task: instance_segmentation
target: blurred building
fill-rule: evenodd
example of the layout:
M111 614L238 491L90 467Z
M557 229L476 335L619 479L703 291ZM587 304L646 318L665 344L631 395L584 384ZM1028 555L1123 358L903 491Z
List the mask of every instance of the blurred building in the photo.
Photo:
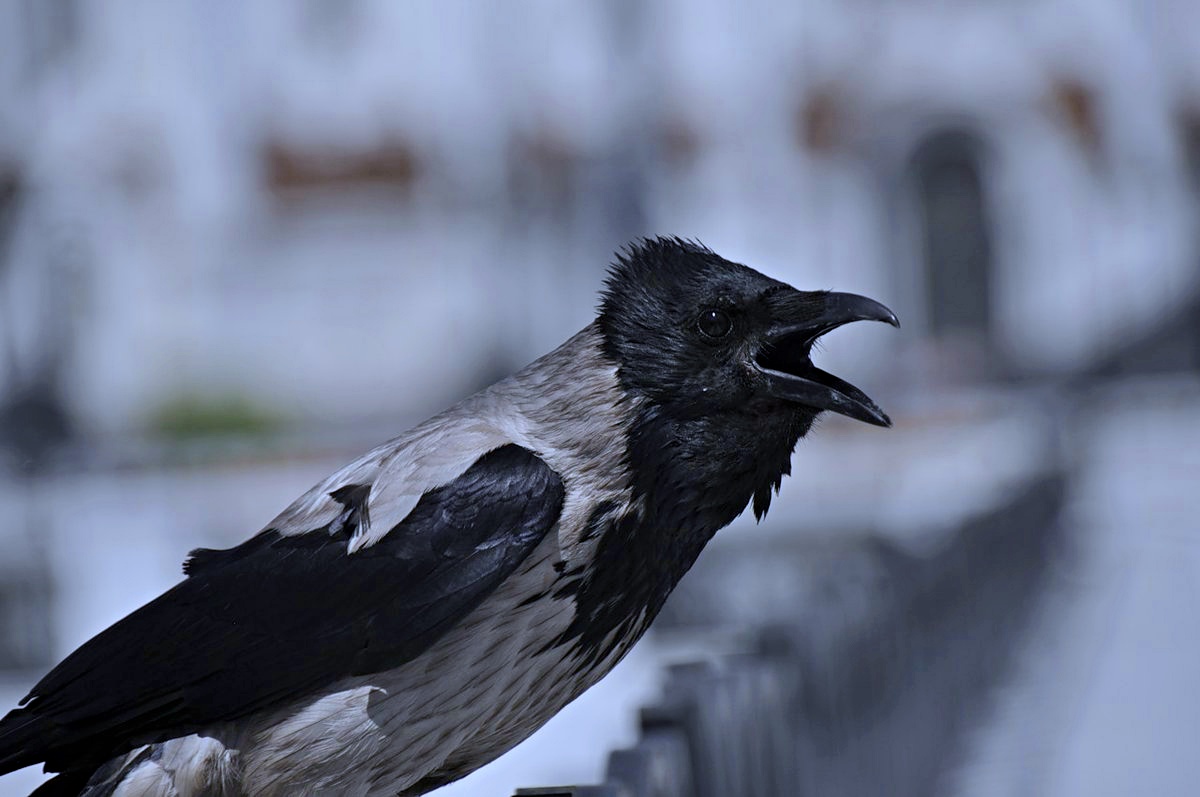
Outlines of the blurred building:
M3 338L12 364L0 377L6 391L54 358L70 414L89 431L111 433L144 427L156 409L182 395L238 394L302 418L353 418L425 407L525 360L587 319L609 252L632 236L657 231L698 237L721 251L804 285L851 287L883 296L906 310L903 342L854 341L871 365L896 362L892 344L903 348L902 373L918 365L951 374L1053 372L1079 367L1149 325L1188 295L1195 279L1200 54L1183 33L1200 25L1200 9L1182 1L1057 3L809 3L789 11L764 1L728 10L716 4L607 2L565 10L546 4L335 2L202 2L113 4L96 0L14 0L4 4L0 162L5 233ZM439 345L407 345L416 329Z
M681 234L801 287L852 290L884 299L905 322L895 337L848 329L827 341L830 368L873 373L917 413L942 389L1058 383L1140 367L1173 345L1161 368L1200 367L1200 47L1200 4L1184 0L962 2L813 0L801 4L612 0L594 3L347 0L131 0L0 1L0 461L13 475L2 492L24 509L1 518L0 669L37 667L96 628L74 613L88 589L110 588L110 607L154 595L159 584L86 574L53 554L71 546L128 569L173 574L181 545L240 538L346 453L325 438L319 456L295 462L298 446L260 444L265 431L351 440L387 434L527 361L587 323L611 252L638 234ZM222 471L197 475L180 456L172 443L213 432L253 441L220 456ZM191 519L172 524L179 506L153 496L131 510L126 495L182 494ZM289 479L239 470L274 457L289 461ZM94 538L102 527L128 543L128 561ZM168 541L148 548L133 529L157 527ZM39 489L77 502L39 500Z

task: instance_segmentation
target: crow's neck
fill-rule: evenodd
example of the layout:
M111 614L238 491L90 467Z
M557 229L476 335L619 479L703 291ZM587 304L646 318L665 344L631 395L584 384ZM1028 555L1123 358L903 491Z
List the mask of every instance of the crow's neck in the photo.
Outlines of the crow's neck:
M759 517L766 512L773 491L790 468L790 453L808 424L790 414L745 412L701 419L680 419L657 405L643 404L629 429L628 456L634 499L630 507L599 506L589 523L599 536L591 564L581 572L569 574L564 592L574 596L577 608L573 623L560 641L572 643L582 667L621 656L648 627L679 580L688 571L712 536L736 517L752 500Z

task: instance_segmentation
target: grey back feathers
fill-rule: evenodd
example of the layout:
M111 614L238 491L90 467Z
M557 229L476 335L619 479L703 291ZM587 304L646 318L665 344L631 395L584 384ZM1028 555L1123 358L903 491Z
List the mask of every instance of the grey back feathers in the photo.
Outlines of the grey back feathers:
M569 474L585 488L595 480L609 490L623 463L627 420L634 404L617 387L616 366L603 355L599 331L593 323L562 346L508 378L471 397L370 452L312 488L266 526L285 535L304 534L328 524L351 523L350 553L375 543L410 512L426 491L443 485L462 474L482 452L511 442L538 454L556 473ZM562 527L564 549L571 549L580 506L592 497L586 489L568 492ZM336 492L356 484L366 498L358 512L351 512Z

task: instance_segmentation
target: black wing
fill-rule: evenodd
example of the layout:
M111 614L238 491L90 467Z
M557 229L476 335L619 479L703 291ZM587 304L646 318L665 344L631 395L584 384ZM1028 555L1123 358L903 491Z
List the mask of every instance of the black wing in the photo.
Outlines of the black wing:
M0 773L45 760L48 771L91 767L140 744L189 733L276 704L347 676L388 670L417 656L486 598L541 541L558 520L564 495L563 481L547 464L524 448L509 444L484 455L455 481L426 493L408 516L377 543L348 555L350 523L289 537L270 529L229 551L197 551L187 565L188 579L87 642L36 685L23 704L0 722ZM333 496L349 508L365 504L367 488L347 484Z

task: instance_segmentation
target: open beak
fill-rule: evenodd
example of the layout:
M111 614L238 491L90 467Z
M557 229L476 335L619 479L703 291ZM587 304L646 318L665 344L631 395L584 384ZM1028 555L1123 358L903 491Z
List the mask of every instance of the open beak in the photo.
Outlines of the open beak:
M899 328L899 321L893 312L881 303L859 295L844 293L807 293L795 291L778 297L774 315L780 321L768 332L766 342L755 358L754 366L764 378L766 392L775 397L819 410L827 410L878 426L891 427L891 419L860 389L814 366L810 358L812 347L816 340L833 329L854 321L866 320L881 321Z

